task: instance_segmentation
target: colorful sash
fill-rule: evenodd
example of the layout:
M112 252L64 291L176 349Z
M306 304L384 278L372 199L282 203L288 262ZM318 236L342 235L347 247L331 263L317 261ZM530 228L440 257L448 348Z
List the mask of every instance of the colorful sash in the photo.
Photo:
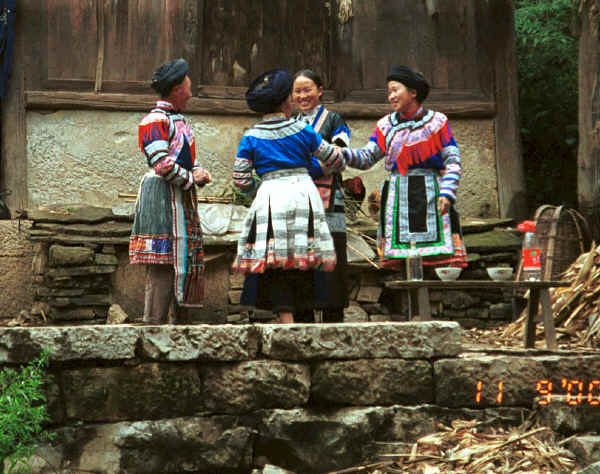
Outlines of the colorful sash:
M333 189L334 175L329 175L313 180L318 190L323 202L323 206L325 211L329 210L333 206L332 197L334 196ZM317 116L311 125L317 133L319 133L328 115L328 110L323 107L321 114Z

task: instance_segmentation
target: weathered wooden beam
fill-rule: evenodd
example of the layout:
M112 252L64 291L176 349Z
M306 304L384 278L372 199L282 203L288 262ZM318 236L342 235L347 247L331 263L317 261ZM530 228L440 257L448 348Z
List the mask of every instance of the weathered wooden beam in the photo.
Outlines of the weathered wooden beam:
M16 18L12 76L8 83L6 98L2 102L1 118L2 122L1 133L0 182L0 190L11 192L4 200L11 211L18 209L26 209L28 200L27 178L26 121L26 110L24 94L25 87L24 82L24 26L25 16L17 14Z
M25 95L27 109L88 109L126 111L146 111L153 107L156 101L156 96L136 94L112 94L108 93L96 94L92 92L38 91L27 91ZM466 118L489 118L495 116L495 104L492 100L468 101L429 101L425 104L432 109L441 111L451 117ZM194 97L189 101L186 112L190 113L224 115L255 115L247 106L244 100L231 99L199 98ZM328 108L338 112L347 118L379 118L391 111L389 104L381 103L377 104L343 101L329 104Z
M147 111L155 105L158 96L147 94L126 94L108 93L96 94L91 92L41 91L26 91L26 105L28 109L89 109L123 111ZM240 100L191 98L186 109L186 113L196 113L226 115L255 115L247 107L245 101Z
M512 217L518 219L527 218L526 190L524 170L521 149L518 104L517 66L515 48L514 8L511 0L491 0L490 18L495 19L491 36L493 40L495 64L496 101L498 108L495 124L496 144L496 162L499 204L500 213L501 217Z
M496 111L496 104L492 101L471 101L467 102L441 101L427 100L423 106L443 113L452 118L494 118ZM329 109L338 112L346 118L379 118L392 111L391 105L382 103L374 104L356 102L343 101L326 105Z

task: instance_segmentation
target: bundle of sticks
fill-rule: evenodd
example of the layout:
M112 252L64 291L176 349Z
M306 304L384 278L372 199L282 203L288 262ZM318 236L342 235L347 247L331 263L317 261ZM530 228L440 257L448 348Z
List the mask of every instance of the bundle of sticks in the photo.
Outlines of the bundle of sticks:
M222 196L198 196L198 202L205 203L223 203L228 204L232 203L232 197ZM137 194L133 193L129 193L119 192L118 195L119 198L124 199L125 202L135 202L137 198Z
M334 472L329 474L346 474L362 472L373 474L380 474L413 472L433 474L438 473L495 473L570 472L576 466L575 455L561 446L567 439L557 442L554 434L548 427L535 427L528 430L521 428L506 429L493 425L491 421L483 422L475 420L455 420L448 426L437 423L437 432L421 437L409 448L409 452L384 454L379 456L388 460Z
M572 263L562 275L561 279L571 282L570 286L550 289L552 309L557 330L559 336L569 339L571 343L591 347L600 348L600 248L593 243L590 251L582 254ZM517 320L507 326L503 334L507 338L519 337L523 334L525 327L526 315L522 314ZM543 328L538 328L536 335L543 339Z

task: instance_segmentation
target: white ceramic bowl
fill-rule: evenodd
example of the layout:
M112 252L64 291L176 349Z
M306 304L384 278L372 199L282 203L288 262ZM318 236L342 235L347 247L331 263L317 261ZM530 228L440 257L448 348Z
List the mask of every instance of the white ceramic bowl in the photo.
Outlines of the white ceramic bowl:
M434 269L437 275L441 280L448 281L456 280L459 276L462 271L462 268L456 267L440 267Z
M513 280L513 269L510 267L491 267L485 269L492 280L501 281Z

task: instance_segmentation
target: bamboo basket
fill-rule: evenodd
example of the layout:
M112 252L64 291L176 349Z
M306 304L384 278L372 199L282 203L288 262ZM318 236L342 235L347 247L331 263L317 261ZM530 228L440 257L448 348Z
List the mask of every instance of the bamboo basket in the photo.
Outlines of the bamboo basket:
M542 280L560 280L563 273L580 254L589 251L591 244L591 234L589 226L586 220L578 211L564 206L542 205L535 211L534 218L536 225L536 235L540 243L542 263ZM517 273L516 280L522 280L522 264L520 261Z

